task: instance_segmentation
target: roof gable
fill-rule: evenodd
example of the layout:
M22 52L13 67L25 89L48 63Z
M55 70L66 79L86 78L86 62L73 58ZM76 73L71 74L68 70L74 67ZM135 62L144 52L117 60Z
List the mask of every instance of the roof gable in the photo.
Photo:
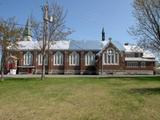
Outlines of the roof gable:
M106 50L109 46L113 46L115 48L119 51L124 51L125 50L123 46L119 43L114 41L108 40L104 47L100 50L102 51L98 51L100 52L96 54L99 55L101 55L102 52Z

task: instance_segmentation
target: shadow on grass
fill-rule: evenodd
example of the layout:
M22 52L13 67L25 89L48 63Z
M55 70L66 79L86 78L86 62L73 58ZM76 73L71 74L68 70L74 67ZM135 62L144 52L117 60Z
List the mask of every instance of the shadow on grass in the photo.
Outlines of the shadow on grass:
M154 76L156 77L136 77L138 78L135 77L136 80L145 81L160 81L160 77L158 76Z
M138 94L147 95L156 94L160 94L160 87L156 88L137 88L131 89L130 88L129 93Z

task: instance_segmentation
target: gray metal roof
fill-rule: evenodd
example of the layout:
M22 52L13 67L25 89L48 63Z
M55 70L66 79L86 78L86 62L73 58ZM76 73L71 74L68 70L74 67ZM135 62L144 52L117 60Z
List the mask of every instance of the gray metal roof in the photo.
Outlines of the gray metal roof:
M125 48L124 47L120 42L112 40L111 42L115 45L115 48L116 46L119 50L124 51L125 51Z
M108 44L110 42L108 40L104 41L92 40L83 40L79 41L75 40L70 40L69 49L72 50L101 50L104 46ZM120 43L116 41L112 41L113 44L120 50L125 50L125 49Z
M101 47L101 43L99 41L87 40L80 40L82 41L75 40L71 40L70 42L69 49L72 50L99 50L103 47Z

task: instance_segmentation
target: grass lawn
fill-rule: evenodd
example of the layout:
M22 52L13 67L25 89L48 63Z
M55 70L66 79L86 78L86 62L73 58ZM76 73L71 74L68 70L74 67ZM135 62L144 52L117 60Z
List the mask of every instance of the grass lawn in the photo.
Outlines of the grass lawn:
M36 78L11 78L4 81L0 83L0 120L160 120L160 77L140 78L141 77L137 78L47 78L42 81Z

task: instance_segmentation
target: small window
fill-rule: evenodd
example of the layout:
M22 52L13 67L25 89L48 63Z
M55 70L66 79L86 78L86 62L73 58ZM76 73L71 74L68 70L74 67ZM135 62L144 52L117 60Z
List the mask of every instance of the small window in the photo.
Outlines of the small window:
M141 62L141 68L145 68L146 67L146 63L145 62Z
M135 53L135 57L139 57L139 53Z
M39 54L38 57L38 65L42 65L42 58L43 60L42 55L43 54Z
M138 68L138 62L127 62L127 67L130 68Z

